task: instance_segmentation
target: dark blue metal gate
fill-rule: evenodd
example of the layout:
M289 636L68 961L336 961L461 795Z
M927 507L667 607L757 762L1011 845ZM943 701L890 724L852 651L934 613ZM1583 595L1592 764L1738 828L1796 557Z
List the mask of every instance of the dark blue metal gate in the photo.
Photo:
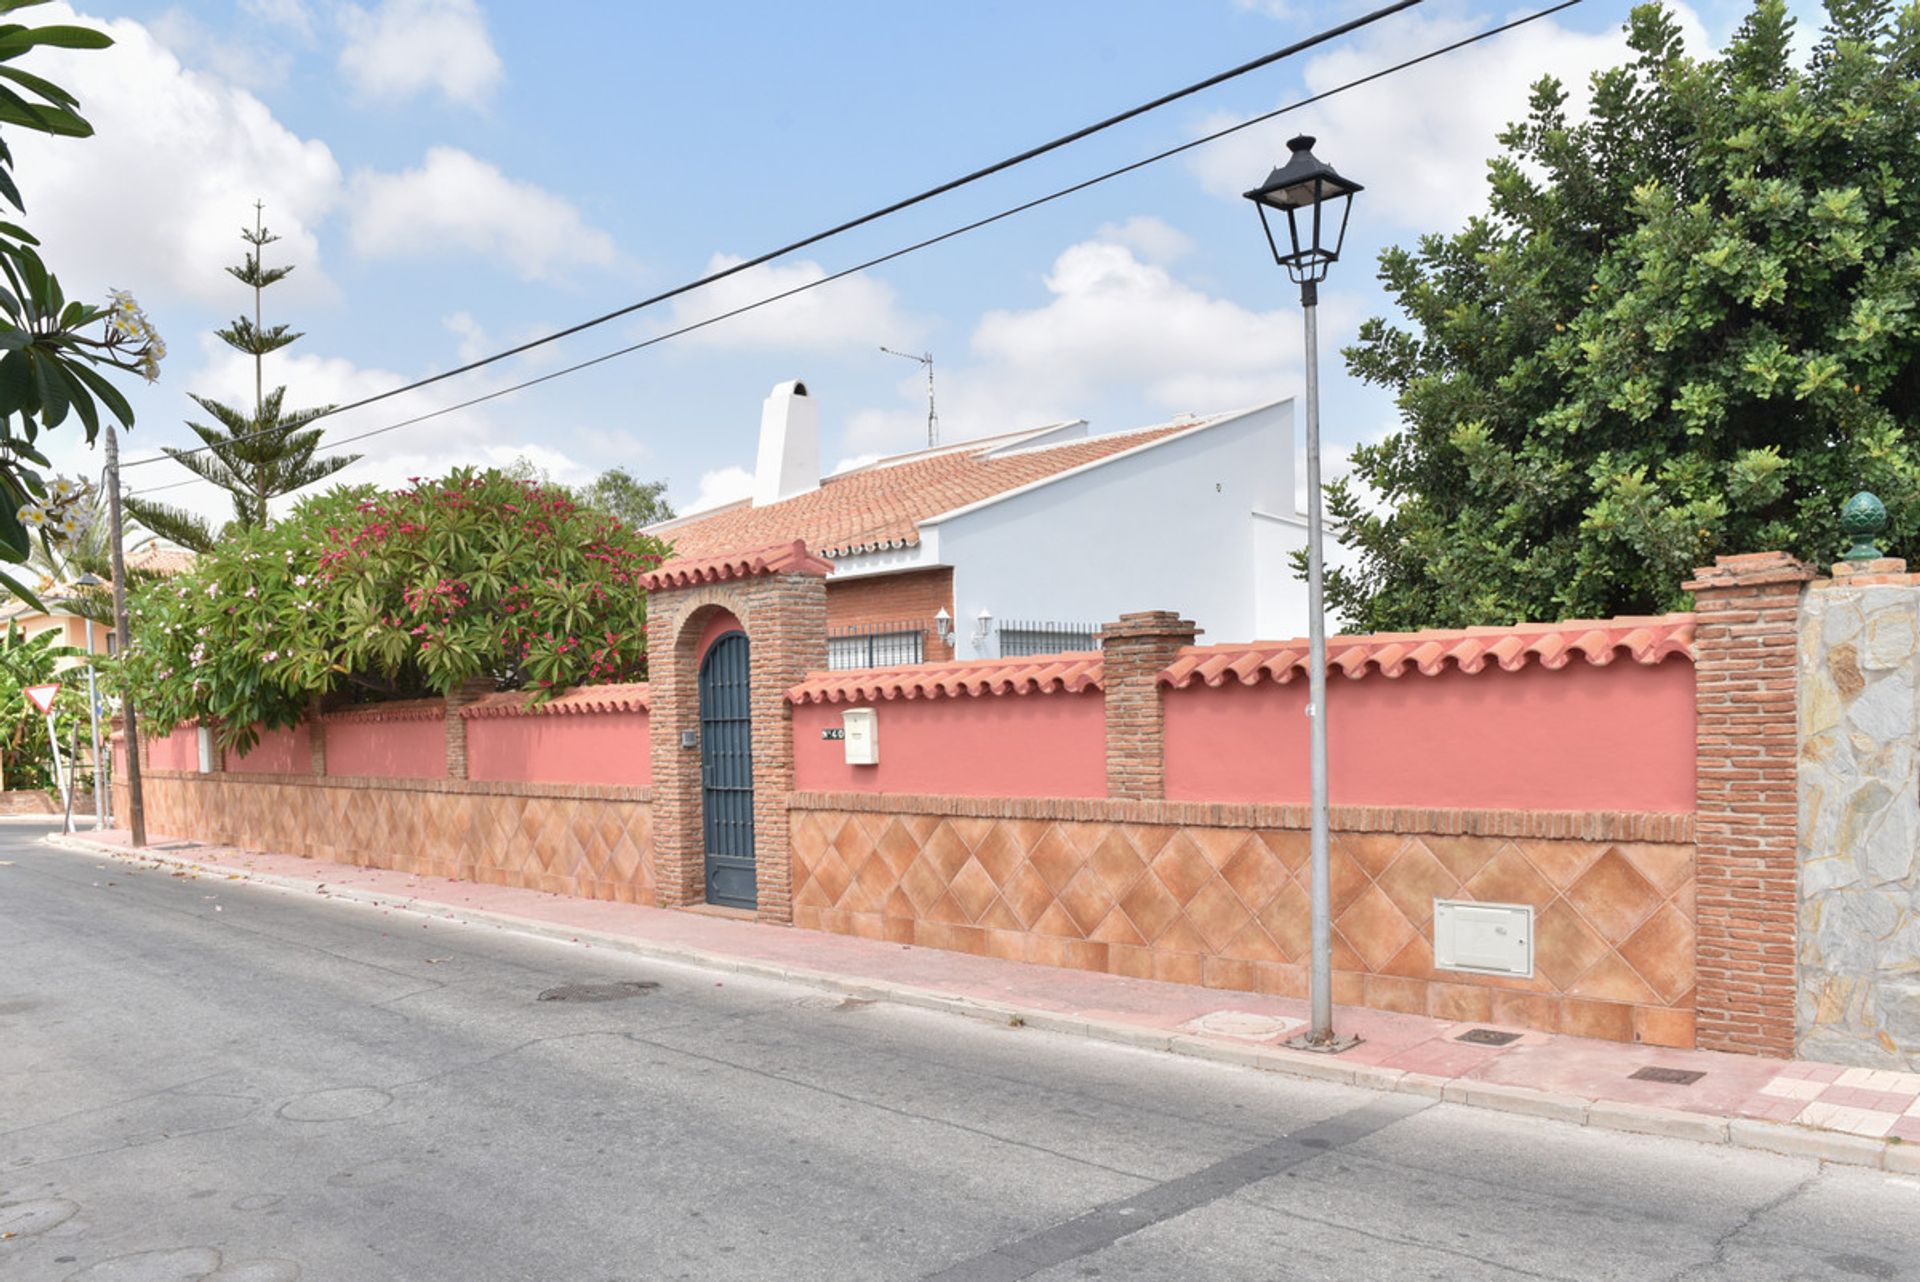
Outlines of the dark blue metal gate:
M751 909L757 907L754 854L753 775L751 744L750 657L748 637L735 631L715 640L702 662L699 679L703 784L706 899L709 903Z

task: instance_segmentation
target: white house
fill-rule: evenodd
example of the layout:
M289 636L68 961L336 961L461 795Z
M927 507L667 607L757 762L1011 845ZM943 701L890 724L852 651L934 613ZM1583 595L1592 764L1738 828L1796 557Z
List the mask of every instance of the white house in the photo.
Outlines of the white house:
M778 385L764 403L752 497L652 527L683 558L751 551L798 538L835 565L826 598L836 667L1090 648L1098 625L1132 609L1173 609L1201 624L1209 641L1276 639L1305 634L1307 597L1289 557L1305 544L1305 518L1296 509L1293 403L1289 401L1109 434L1093 434L1085 421L1061 423L891 457L820 478L817 403L803 382Z

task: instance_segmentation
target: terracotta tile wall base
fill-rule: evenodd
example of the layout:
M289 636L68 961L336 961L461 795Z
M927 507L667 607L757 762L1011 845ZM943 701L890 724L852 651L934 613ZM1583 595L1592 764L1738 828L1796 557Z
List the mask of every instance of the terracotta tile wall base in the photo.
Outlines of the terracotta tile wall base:
M1169 981L1303 997L1309 965L1308 835L1304 828L1196 824L1178 804L1125 803L1131 818L1034 816L1037 807L972 798L942 814L925 797L890 813L879 796L841 807L831 795L799 794L791 817L795 925L867 937ZM1439 1017L1674 1046L1693 1045L1694 853L1687 842L1400 832L1381 829L1336 831L1330 856L1336 1001ZM1532 904L1536 913L1536 972L1529 980L1479 976L1434 969L1431 918L1434 898ZM1631 829L1637 816L1615 816L1615 826ZM1500 821L1473 825L1498 833Z
M143 775L146 820L150 833L430 876L528 888L566 895L656 906L652 855L651 808L646 790L559 785L212 774L158 771ZM127 814L125 788L115 794L116 814Z

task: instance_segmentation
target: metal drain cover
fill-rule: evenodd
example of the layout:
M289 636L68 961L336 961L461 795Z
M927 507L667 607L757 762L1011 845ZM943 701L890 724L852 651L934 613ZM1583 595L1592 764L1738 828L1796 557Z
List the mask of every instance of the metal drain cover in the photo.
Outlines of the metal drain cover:
M1685 1086L1697 1082L1706 1075L1704 1071L1687 1070L1663 1067L1644 1067L1629 1075L1630 1079Z
M1481 1028L1477 1028L1460 1035L1455 1040L1465 1043L1492 1046L1504 1046L1519 1040L1521 1034L1513 1032Z
M539 994L537 1000L543 1002L572 1002L593 1003L613 1001L632 997L660 988L659 982L651 981L611 981L613 982L571 984L548 989Z

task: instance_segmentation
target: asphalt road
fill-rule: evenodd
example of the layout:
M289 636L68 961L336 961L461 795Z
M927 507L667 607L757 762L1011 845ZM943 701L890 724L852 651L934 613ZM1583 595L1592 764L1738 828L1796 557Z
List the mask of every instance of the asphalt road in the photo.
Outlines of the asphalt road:
M308 1280L905 1280L1576 1279L1920 1279L1920 1181L1718 1148L1583 1129L1270 1075L921 1012L213 879L176 876L37 845L38 829L0 826L0 1234L0 1278L12 1282L286 1282ZM610 1001L538 1000L568 986L619 985Z

